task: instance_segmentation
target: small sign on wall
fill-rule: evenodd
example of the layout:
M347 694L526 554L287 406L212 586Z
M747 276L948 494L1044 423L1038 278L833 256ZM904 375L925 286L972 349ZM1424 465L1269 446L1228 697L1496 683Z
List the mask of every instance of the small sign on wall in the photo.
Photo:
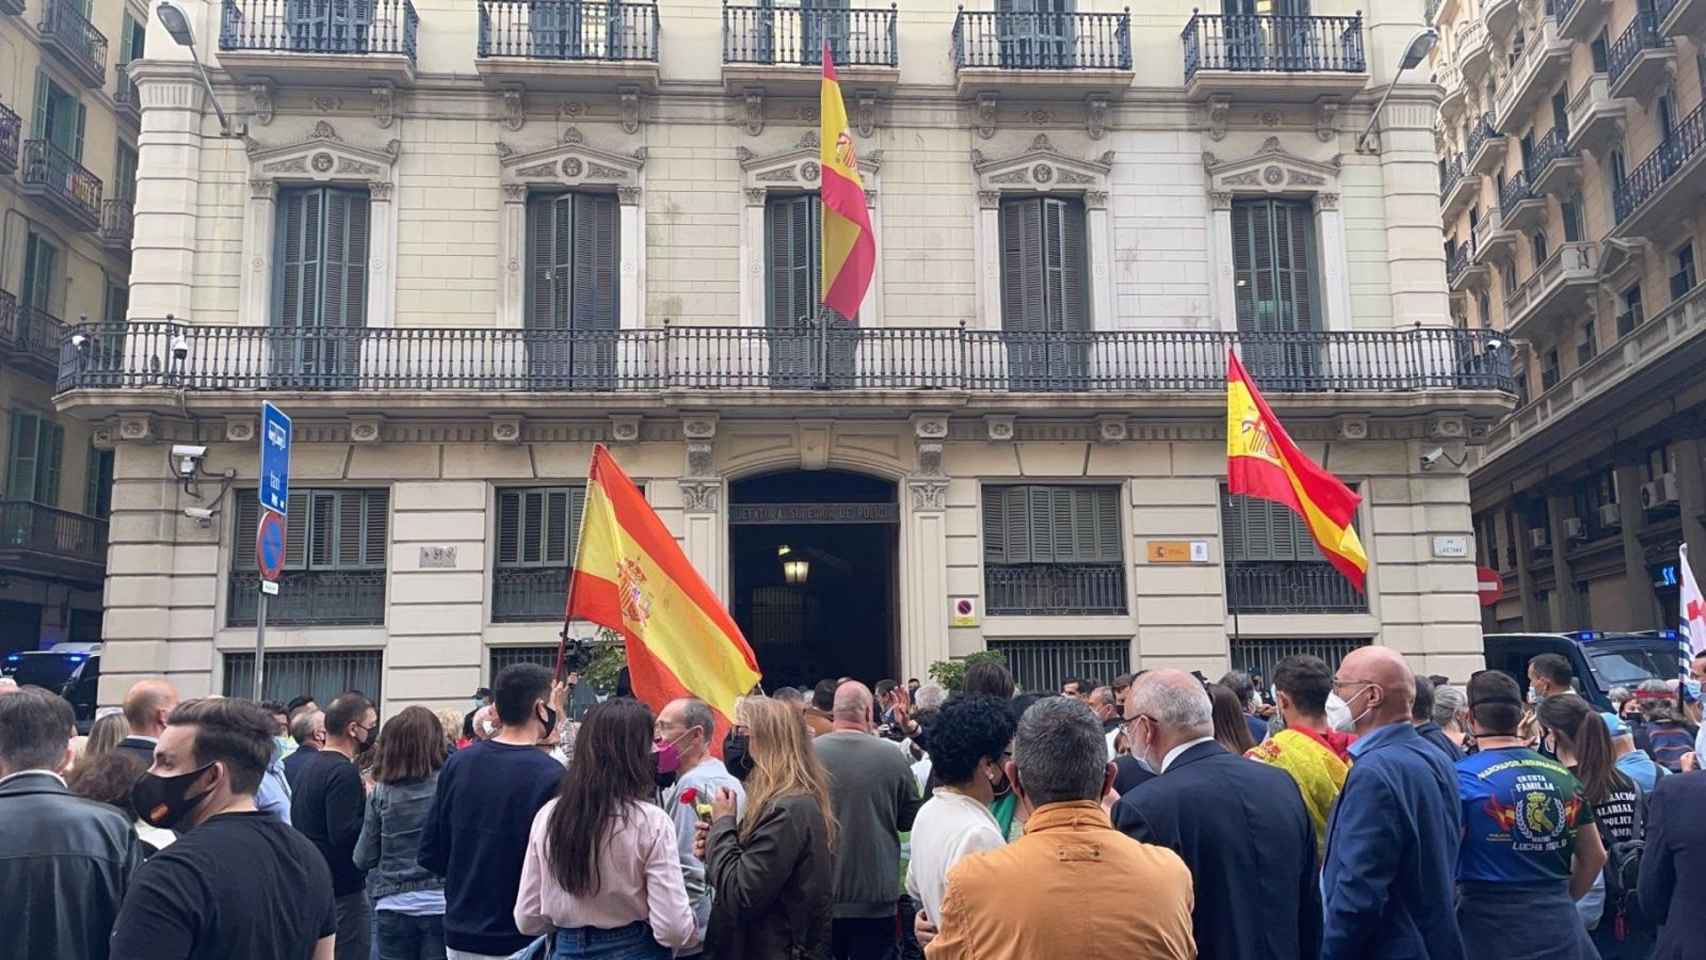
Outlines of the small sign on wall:
M950 627L974 627L978 625L975 599L970 597L950 598Z
M419 565L421 569L455 569L457 565L457 546L422 546L419 553Z
M1460 559L1469 557L1469 538L1465 535L1437 535L1432 538L1432 554L1434 558L1451 559Z
M1209 549L1207 540L1150 540L1147 545L1147 561L1153 564L1180 564L1207 563L1209 559Z

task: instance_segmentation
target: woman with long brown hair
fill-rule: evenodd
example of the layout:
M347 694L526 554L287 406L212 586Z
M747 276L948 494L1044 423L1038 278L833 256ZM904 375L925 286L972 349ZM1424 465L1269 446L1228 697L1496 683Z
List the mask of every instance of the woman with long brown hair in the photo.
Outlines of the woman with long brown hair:
M367 887L373 901L379 960L442 960L446 955L442 925L446 906L443 880L419 865L417 859L422 829L435 798L439 771L448 756L439 718L428 709L418 705L407 707L384 724L373 753L372 774L374 785L368 795L364 822L352 856L357 867L368 870Z
M653 718L645 705L629 698L614 698L590 709L575 742L573 759L557 795L534 816L513 916L519 931L530 936L555 931L554 959L620 957L624 960L668 960L672 949L688 946L697 936L696 922L687 898L673 818L654 803L658 767L653 748Z
M1242 756L1257 745L1253 737L1238 697L1232 689L1219 683L1209 683L1206 688L1211 700L1215 739L1221 746L1238 756Z
M715 796L701 853L715 896L707 939L716 955L751 960L819 960L830 953L834 874L832 862L836 825L830 805L827 774L819 762L803 719L785 703L762 697L748 697L736 707L736 726L725 747L725 756L746 754L749 765L730 759L730 769L744 780L747 796L744 816L737 821L733 793L725 790Z

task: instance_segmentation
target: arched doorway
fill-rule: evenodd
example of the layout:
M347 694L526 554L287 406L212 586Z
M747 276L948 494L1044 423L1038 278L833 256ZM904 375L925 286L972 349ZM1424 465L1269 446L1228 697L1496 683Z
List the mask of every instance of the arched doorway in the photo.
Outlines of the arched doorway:
M871 683L894 674L898 662L897 567L899 519L896 483L875 477L841 471L788 471L736 481L731 486L729 523L734 617L755 650L767 690L788 684L808 689L821 679L851 676Z

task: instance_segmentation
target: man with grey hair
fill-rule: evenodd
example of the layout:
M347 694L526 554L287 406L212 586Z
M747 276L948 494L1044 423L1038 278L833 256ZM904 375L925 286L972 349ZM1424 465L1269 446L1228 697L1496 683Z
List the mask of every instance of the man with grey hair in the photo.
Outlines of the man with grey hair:
M1461 751L1468 728L1467 722L1468 712L1467 695L1461 687L1449 685L1436 685L1434 691L1434 703L1430 718Z
M1114 824L1130 838L1167 847L1180 855L1194 878L1195 906L1192 916L1196 945L1202 956L1226 960L1266 960L1273 957L1316 957L1321 945L1322 919L1314 827L1295 782L1283 769L1248 761L1218 745L1213 736L1212 704L1201 681L1178 670L1155 670L1135 680L1126 702L1127 735L1133 755L1148 762L1160 775L1131 789L1114 808Z
M1094 944L1096 952L1110 956L1182 960L1199 955L1191 931L1191 874L1175 852L1133 841L1115 831L1100 803L1115 775L1106 759L1101 725L1087 705L1073 697L1050 697L1033 704L1021 717L1005 773L1032 812L1023 836L1009 845L959 860L950 872L937 924L941 932L927 947L930 960L982 957L1044 957L1062 955L1064 943ZM1133 910L1131 891L1141 891L1142 908Z
M292 719L290 725L290 734L297 744L297 749L282 761L284 778L293 791L301 768L313 754L323 747L326 739L324 713L317 708L300 709Z
M716 796L719 789L728 789L735 795L737 820L745 811L745 795L743 785L710 750L716 729L715 714L703 700L689 697L672 700L659 712L654 725L654 736L658 745L659 770L664 771L671 752L675 754L674 783L665 789L661 797L663 808L675 821L679 858L690 903L695 915L699 941L703 942L711 912L713 892L707 881L704 864L693 852L698 816L692 805L680 803L680 798L689 788L705 799ZM678 957L698 956L700 947L691 947L677 953Z
M940 707L946 698L946 693L942 687L934 682L918 688L914 702L917 709L935 709Z

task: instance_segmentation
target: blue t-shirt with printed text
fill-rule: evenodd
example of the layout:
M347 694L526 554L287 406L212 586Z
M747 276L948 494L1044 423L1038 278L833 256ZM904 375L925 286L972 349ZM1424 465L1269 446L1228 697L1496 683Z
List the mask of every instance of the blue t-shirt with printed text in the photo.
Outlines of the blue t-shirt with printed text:
M1456 763L1465 829L1458 860L1459 881L1526 883L1568 880L1575 840L1581 826L1594 822L1592 806L1584 801L1581 784L1568 769L1528 748L1485 749Z

